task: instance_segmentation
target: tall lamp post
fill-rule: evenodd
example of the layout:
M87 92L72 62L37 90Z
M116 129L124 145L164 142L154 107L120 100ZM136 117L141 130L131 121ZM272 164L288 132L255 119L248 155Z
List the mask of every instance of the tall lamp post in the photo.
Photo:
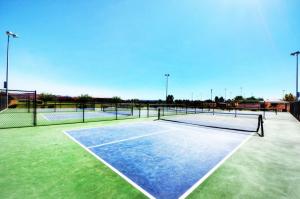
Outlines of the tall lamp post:
M165 74L166 80L166 101L167 103L168 89L168 79L170 75L171 74Z
M300 53L299 51L297 51L292 53L291 52L291 56L296 56L296 100L297 102L299 98L298 85L298 57Z
M9 47L10 37L16 38L19 37L15 34L9 31L6 31L7 39L7 47L6 58L7 56L6 63L6 81L4 83L4 87L6 90L6 108L8 108L8 72L9 60L8 56L9 52Z
M243 98L243 87L240 87L241 95Z
M213 96L212 92L213 94L213 89L210 89L211 97L211 102L212 100L212 94Z
M285 95L285 90L282 90L282 98L284 101Z

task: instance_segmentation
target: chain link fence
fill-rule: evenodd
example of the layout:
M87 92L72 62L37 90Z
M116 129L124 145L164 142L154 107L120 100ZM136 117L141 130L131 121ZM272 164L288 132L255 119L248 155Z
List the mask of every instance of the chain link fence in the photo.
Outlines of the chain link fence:
M292 115L300 121L300 102L293 102L295 103L291 103L290 106L290 111Z
M0 116L0 128L22 127L31 126L35 126L36 124L36 92L34 91L14 90L9 90L1 89L0 92L0 105L1 109Z
M229 107L225 108L216 107L203 103L199 105L183 104L165 104L135 103L106 103L84 102L65 102L49 101L49 102L38 100L37 99L36 91L10 90L7 93L6 90L0 90L0 106L1 110L0 115L0 128L8 128L34 126L40 126L60 124L65 124L91 122L140 118L145 118L152 117L157 118L160 110L160 115L164 116L184 114L193 114L205 112L223 111L232 112L244 111L240 108ZM252 110L244 109L248 111L267 111L260 109Z

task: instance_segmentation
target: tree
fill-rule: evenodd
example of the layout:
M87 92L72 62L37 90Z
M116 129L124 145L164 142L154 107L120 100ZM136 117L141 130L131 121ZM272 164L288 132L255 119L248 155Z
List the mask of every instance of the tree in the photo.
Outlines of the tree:
M131 101L136 104L138 104L140 100L138 99L132 99Z
M253 96L246 98L246 100L253 101L257 101L259 99L257 99Z
M167 102L169 104L170 102L170 104L174 102L174 96L172 95L168 95L166 100L166 104Z
M220 97L218 102L225 102L224 98L222 96Z
M219 97L217 96L215 96L215 100L213 101L218 102L219 102Z
M234 99L234 101L243 101L245 99L241 96L236 96Z
M77 97L77 100L81 103L85 103L91 101L92 97L87 94L81 94L81 95Z
M120 97L119 96L116 96L112 97L113 104L114 103L120 103L122 101Z
M291 93L287 94L286 94L284 98L285 101L292 102L296 100L296 97Z
M47 102L52 101L56 101L56 96L52 94L48 93L42 93L39 95L39 99L44 103L42 104L47 105Z

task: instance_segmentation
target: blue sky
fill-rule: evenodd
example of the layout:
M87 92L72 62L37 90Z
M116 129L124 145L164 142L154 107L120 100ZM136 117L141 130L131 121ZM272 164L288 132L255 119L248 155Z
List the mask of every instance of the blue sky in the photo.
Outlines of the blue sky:
M6 29L18 33L20 38L11 40L9 88L33 90L58 94L77 95L84 93L99 97L121 96L122 98L163 99L165 95L165 73L170 73L169 92L177 98L191 99L192 93L194 99L205 99L210 97L210 89L214 90L214 95L224 95L227 88L227 97L239 95L242 87L244 97L253 95L271 99L282 97L282 90L295 93L295 58L289 55L292 51L300 50L300 1L296 0L212 0L208 1L190 0L181 1L169 0L153 0L67 1L50 1L13 0L0 2L0 76L2 82L5 78Z

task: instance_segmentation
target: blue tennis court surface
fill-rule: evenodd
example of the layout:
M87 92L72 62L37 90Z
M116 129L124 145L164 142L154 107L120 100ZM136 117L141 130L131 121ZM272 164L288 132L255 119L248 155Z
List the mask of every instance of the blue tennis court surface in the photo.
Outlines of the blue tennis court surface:
M178 198L184 196L190 191L191 187L201 180L210 171L248 138L250 134L237 133L230 131L196 127L159 121L144 122L123 124L95 128L74 130L65 133L80 144L87 150L95 155L102 161L121 174L132 184L147 194L155 198Z

